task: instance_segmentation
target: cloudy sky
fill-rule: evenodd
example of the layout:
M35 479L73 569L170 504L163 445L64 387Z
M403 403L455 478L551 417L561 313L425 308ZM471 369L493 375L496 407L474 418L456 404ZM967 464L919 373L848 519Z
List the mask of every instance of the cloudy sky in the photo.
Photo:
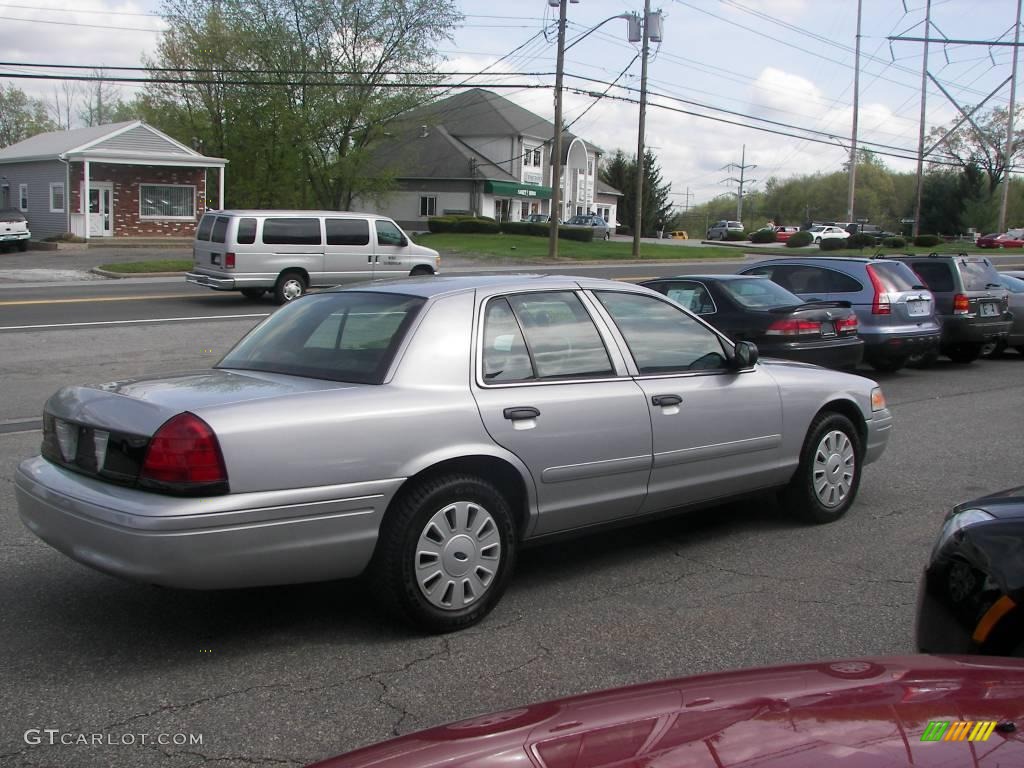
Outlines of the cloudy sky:
M722 167L739 162L745 144L747 172L757 190L769 177L839 170L845 161L852 120L856 0L659 0L664 17L664 42L653 46L649 69L650 106L647 121L647 144L655 150L678 205L699 203L736 189L723 179L739 173ZM40 71L10 64L53 63L104 66L137 65L158 41L160 0L0 0L0 85L11 83L51 102L57 83L3 78L5 73ZM889 35L924 36L924 0L863 0L859 139L863 146L906 158L917 148L923 44L887 41ZM514 74L554 72L556 10L543 0L501 4L479 0L460 0L466 22L442 48L448 71L480 71L519 46L523 47L479 78L480 83L541 84L554 82L551 76ZM630 101L593 98L626 70L608 96L636 100L640 78L639 46L626 42L626 21L614 18L566 54L566 121L577 119L572 131L607 150L636 151L638 106ZM977 104L1010 75L1012 48L932 44L928 69L960 104ZM1015 0L932 0L933 37L980 40L1013 39ZM569 6L569 40L610 17L642 8L642 1L582 0ZM550 120L553 115L552 91L511 88L501 93ZM927 125L950 123L957 111L935 84L928 84ZM914 162L886 155L882 160L898 170L913 170ZM1005 106L1010 98L1007 84L987 103Z

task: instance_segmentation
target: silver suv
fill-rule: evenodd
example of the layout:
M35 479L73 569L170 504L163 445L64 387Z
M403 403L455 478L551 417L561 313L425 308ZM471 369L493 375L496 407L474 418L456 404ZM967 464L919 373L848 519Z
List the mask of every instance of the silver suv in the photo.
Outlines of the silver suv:
M848 301L856 312L859 323L859 334L865 344L864 360L878 371L896 371L911 359L937 353L942 331L936 313L934 297L915 273L902 262L881 258L833 257L804 257L797 259L775 259L762 261L741 271L741 274L764 275L807 301Z
M743 234L745 230L742 222L733 220L722 220L717 222L708 229L706 237L707 240L718 240L723 241L727 239L728 233L733 232Z

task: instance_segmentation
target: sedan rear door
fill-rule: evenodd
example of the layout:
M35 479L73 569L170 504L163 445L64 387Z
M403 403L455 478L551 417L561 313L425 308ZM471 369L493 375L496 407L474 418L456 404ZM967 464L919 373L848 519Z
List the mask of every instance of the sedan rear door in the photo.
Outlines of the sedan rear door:
M525 292L490 297L480 307L474 394L485 426L493 440L518 456L529 468L536 487L540 514L532 535L546 534L627 517L637 513L645 495L651 464L651 423L643 392L629 376L625 363L614 344L609 343L607 327L601 332L580 294L571 290Z

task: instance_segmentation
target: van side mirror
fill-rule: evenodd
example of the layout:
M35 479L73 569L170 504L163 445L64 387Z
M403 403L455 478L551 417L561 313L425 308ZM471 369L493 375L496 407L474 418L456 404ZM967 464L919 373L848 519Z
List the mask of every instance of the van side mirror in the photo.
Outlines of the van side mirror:
M400 247L404 247L408 246L409 242L408 238L404 235L401 235L400 238L399 243L398 243Z
M737 370L749 368L756 364L759 358L759 353L757 347L753 342L747 341L738 341L735 346L734 354L731 359L732 367Z

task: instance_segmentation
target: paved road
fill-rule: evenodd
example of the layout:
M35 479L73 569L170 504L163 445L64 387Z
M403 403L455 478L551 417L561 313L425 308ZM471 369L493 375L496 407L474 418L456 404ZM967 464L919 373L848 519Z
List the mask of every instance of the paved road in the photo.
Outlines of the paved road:
M34 539L16 518L11 478L17 462L39 450L36 430L0 435L0 766L147 767L187 768L215 761L226 768L292 766L421 727L545 698L652 679L762 664L909 652L916 579L945 510L955 501L1018 484L1024 441L1018 405L1024 398L1024 357L1009 354L1005 359L881 377L898 424L884 461L868 468L856 507L838 524L820 527L796 526L770 497L525 553L509 591L496 611L478 628L442 638L414 636L381 620L370 592L359 582L226 592L188 593L120 582L78 565ZM0 420L37 416L42 400L61 384L207 366L255 320L238 319L11 331L0 334L4 373ZM101 734L104 741L135 740L133 745L29 745L23 736L28 729L56 729L69 736ZM201 737L202 744L162 747L138 743L162 733Z

